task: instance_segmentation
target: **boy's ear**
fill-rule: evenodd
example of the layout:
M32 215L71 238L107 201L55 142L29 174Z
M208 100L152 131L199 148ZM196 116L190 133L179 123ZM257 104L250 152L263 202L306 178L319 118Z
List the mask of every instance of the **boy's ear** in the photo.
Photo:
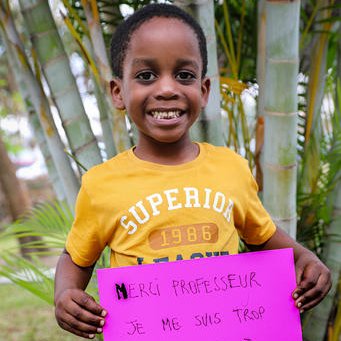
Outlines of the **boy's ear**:
M209 97L211 84L210 79L207 77L205 77L202 81L201 85L202 99L202 103L201 105L202 109L206 107Z
M125 106L123 100L121 89L121 81L119 78L115 78L110 81L110 83L111 95L113 103L116 109L123 110L125 109Z

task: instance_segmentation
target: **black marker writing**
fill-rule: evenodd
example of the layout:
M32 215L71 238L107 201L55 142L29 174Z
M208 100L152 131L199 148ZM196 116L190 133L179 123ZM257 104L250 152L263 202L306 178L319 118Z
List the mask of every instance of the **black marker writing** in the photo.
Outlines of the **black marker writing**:
M236 314L240 323L246 322L252 320L250 321L262 319L265 310L263 306L261 306L257 309L240 308L234 309L231 311Z
M171 286L176 297L177 296L189 295L206 294L211 294L217 291L227 291L231 289L241 288L243 289L248 288L252 288L261 287L262 285L257 281L255 272L247 272L249 273L240 274L232 273L221 276L216 276L209 278L195 278L191 280L177 279L172 280Z
M177 318L170 318L172 319L167 318L166 319L162 319L162 323L163 331L176 331L181 329L182 327L178 321Z
M127 291L124 283L123 283L120 285L116 283L115 288L116 286L116 290L117 296L120 301L121 297L120 293L122 294L124 299L127 299L128 297Z
M128 297L131 298L139 298L155 296L160 296L160 289L158 284L156 280L152 281L143 283L129 283L128 288Z
M206 327L212 325L221 323L222 320L220 316L220 313L210 314L206 313L202 315L195 315L194 317L195 321L196 319L195 326L202 326Z
M145 334L145 332L143 330L143 326L142 324L137 321L139 320L134 320L126 323L131 324L132 328L132 330L127 332L128 335L140 334Z

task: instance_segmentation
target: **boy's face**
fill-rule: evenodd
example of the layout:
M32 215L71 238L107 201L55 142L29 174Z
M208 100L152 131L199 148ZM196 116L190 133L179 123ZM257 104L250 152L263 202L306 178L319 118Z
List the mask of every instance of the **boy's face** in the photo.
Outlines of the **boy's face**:
M132 35L123 64L123 79L116 79L111 82L111 87L114 104L119 109L126 109L132 120L136 125L139 131L139 143L152 143L156 142L171 143L182 141L189 141L189 128L196 120L201 110L207 103L209 92L210 82L208 78L201 79L202 63L197 37L194 32L188 25L177 19L156 17L141 25Z

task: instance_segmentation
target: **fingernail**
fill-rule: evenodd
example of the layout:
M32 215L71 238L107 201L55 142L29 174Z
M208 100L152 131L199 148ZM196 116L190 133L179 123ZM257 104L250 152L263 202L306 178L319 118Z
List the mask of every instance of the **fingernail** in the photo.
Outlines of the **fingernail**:
M101 315L103 317L105 317L107 314L108 313L104 310L102 310Z
M105 321L103 320L100 321L100 326L103 327L105 323Z
M97 328L97 333L102 333L102 328Z
M92 339L96 336L93 334L89 334L89 338Z
M303 313L304 311L304 309L302 309L301 308L300 313Z
M302 303L300 301L297 305L298 308L299 306L299 309L302 305Z
M296 293L292 296L296 299L298 298L298 294Z

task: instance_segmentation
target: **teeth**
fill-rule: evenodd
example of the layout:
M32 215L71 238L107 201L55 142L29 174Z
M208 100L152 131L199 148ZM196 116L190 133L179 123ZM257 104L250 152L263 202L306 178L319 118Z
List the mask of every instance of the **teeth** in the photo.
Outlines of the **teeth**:
M181 117L180 116L181 111L179 110L175 111L170 111L166 112L162 111L163 112L157 111L152 111L151 114L154 118L159 119L169 119Z

